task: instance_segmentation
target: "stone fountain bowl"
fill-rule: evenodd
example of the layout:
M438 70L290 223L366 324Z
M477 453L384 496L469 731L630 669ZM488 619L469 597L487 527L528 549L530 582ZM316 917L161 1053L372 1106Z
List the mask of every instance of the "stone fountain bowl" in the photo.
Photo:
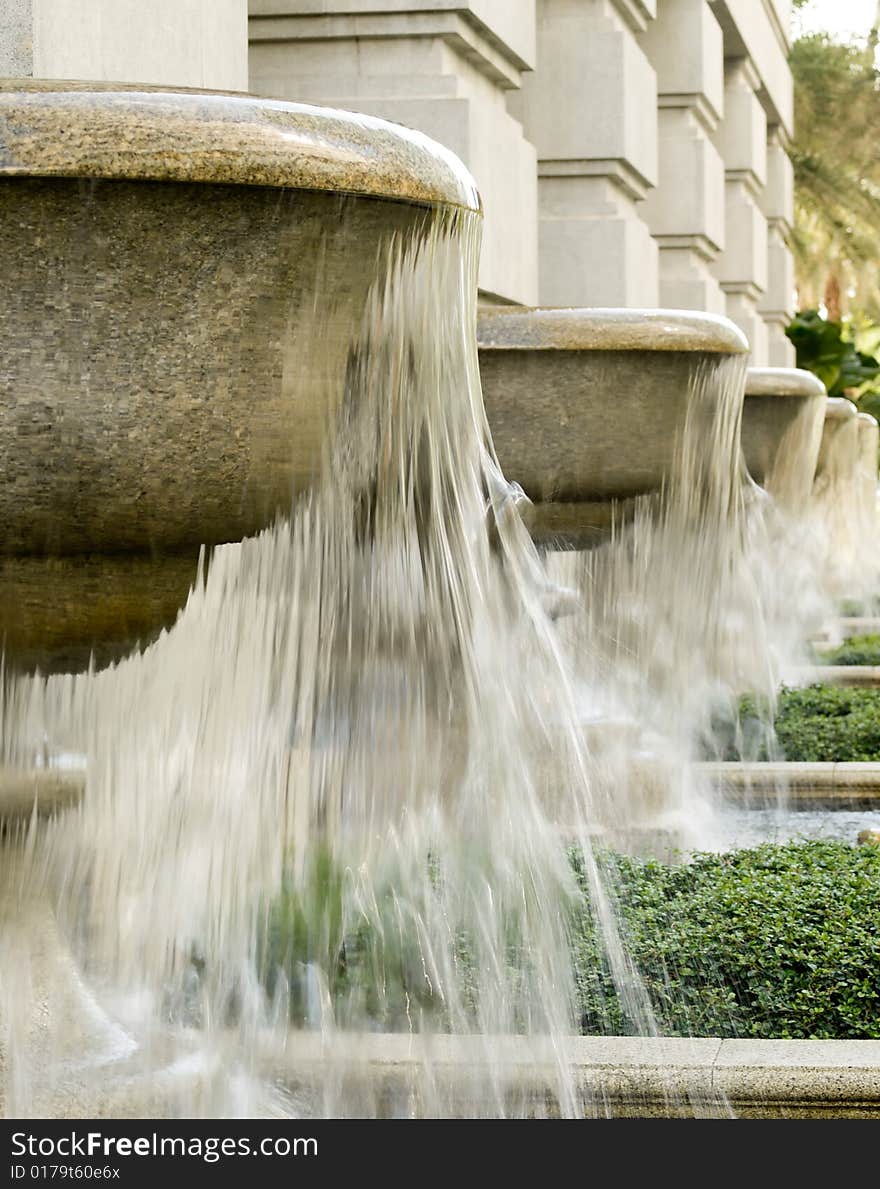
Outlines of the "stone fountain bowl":
M587 547L603 539L628 500L659 491L672 474L697 376L709 377L726 359L747 353L748 343L740 330L726 318L700 313L661 310L520 308L482 312L478 322L480 369L485 404L499 461L507 477L518 482L533 502L528 525L535 539L571 548ZM706 400L712 400L712 384L703 384Z
M877 490L878 476L878 452L880 452L880 428L876 418L867 413L860 412L858 416L860 501L864 519L864 532L876 537L878 518ZM865 545L870 551L872 546L868 540Z
M824 385L814 374L803 369L775 368L750 368L747 372L741 434L742 447L748 469L753 479L768 490L781 502L792 508L803 508L809 496L817 463L825 418L826 392Z
M822 433L816 471L816 480L821 479L837 468L841 452L846 450L847 440L853 433L858 434L858 409L852 401L841 397L829 397L826 401Z
M369 290L382 279L390 236L404 244L450 208L480 209L474 182L455 156L420 134L374 118L247 96L99 84L7 80L0 83L0 336L0 648L15 667L80 668L91 656L107 661L172 621L194 578L200 546L242 539L266 526L312 483L321 463Z
M878 473L878 447L880 447L880 427L876 418L867 413L861 412L858 415L860 464L864 473L871 481L876 482Z

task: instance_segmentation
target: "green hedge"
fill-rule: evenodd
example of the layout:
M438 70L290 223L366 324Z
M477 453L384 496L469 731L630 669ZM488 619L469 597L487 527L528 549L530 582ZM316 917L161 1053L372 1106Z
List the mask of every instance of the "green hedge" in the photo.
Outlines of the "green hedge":
M831 842L808 842L696 857L691 863L671 865L608 854L599 857L618 899L621 936L631 964L640 972L661 1034L777 1038L880 1038L880 848ZM340 1026L404 1030L417 1015L432 1017L440 1031L447 1026L444 1006L424 975L417 920L399 912L400 903L390 891L369 922L359 913L346 924L342 873L323 855L299 893L290 889L269 914L264 938L263 969L270 990L277 990L277 974L284 973L292 1021L308 1025L314 1006L313 973L317 969ZM592 917L586 889L571 918L572 952L582 1030L589 1034L620 1034L638 1030L621 1003ZM463 933L456 942L460 997L477 1012L474 948ZM513 984L528 965L528 954L513 936L507 955Z
M880 848L831 842L806 842L699 857L679 867L609 855L605 861L619 893L623 938L643 978L662 1034L770 1038L880 1038ZM630 1028L599 948L589 911L579 923L575 960L584 1032L617 1034Z
M880 761L880 689L852 689L817 684L804 688L783 688L780 692L774 723L777 745L786 760L804 762L829 762ZM759 737L767 718L755 700L744 698L740 708L742 734L746 739ZM765 743L745 758L768 759L768 751ZM724 758L740 758L728 747Z
M860 666L880 666L880 635L870 634L848 638L840 647L829 650L816 650L816 662L823 665Z

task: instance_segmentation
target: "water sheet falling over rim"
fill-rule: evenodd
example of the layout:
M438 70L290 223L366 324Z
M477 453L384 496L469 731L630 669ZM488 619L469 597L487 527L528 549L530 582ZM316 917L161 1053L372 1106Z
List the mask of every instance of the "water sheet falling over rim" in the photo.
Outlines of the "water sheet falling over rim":
M483 1036L514 1032L533 1038L555 1067L551 1110L567 1115L606 1113L606 1104L582 1091L566 1054L565 1040L580 1025L570 946L587 917L596 923L604 962L634 1033L654 1030L645 992L623 948L589 838L596 810L567 659L546 609L547 580L492 453L479 388L474 325L480 223L473 214L452 213L415 246L391 239L389 279L375 290L350 359L338 433L331 436L320 482L285 521L253 540L219 549L176 626L145 653L95 675L15 680L5 694L3 736L6 761L25 765L48 747L82 752L89 778L82 805L32 842L10 906L46 893L107 1028L123 1030L132 1052L114 1069L60 1056L41 1066L22 1022L8 1037L11 1068L6 1110L61 1110L55 1087L75 1083L74 1108L90 1114L394 1113L455 1114L465 1100L437 1085L425 1064L416 1105L387 1101L375 1085L345 1097L346 1036L364 1029ZM283 1041L291 1027L321 1034L332 1057L317 1097L261 1080L255 1038L269 1027ZM465 1099L488 1115L532 1112L535 1102L508 1091L490 1046ZM29 979L28 931L6 931L0 1003L18 1002ZM693 1111L713 1112L719 1104L694 1088Z

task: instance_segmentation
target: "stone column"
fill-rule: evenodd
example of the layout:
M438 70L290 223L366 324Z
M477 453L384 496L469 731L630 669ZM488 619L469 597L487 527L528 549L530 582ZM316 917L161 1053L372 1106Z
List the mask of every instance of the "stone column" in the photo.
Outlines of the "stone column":
M747 335L752 349L751 360L754 365L766 365L768 358L768 328L758 308L767 287L767 266L768 258L767 221L760 206L767 177L767 118L758 96L760 79L749 58L731 58L725 62L724 117L716 132L715 141L725 164L725 246L714 265L714 272L726 297L726 312Z
M725 166L712 140L724 109L724 55L722 31L706 0L659 0L657 18L642 37L642 45L657 73L659 130L659 176L657 188L648 195L643 210L659 250L659 301L663 307L726 312L726 297L710 267L725 244Z
M537 67L510 108L521 116L526 134L538 151L539 295L541 304L584 306L656 306L658 298L657 247L640 212L640 204L657 177L656 77L637 40L654 15L654 0L538 0Z
M795 311L794 290L795 286L793 257L787 243L793 225L794 191L793 168L786 151L784 134L778 125L769 127L767 145L767 182L761 200L761 207L768 223L768 243L767 288L758 306L767 326L768 340L768 363L773 366L791 367L795 365L795 348L784 332Z
M109 81L247 91L247 0L32 0L0 0L0 76Z
M537 187L535 151L505 103L508 93L520 87L522 74L534 64L534 0L405 0L326 0L321 4L298 0L250 0L250 87L256 94L333 106L387 118L420 130L452 149L473 172L484 200L485 222L479 284L483 300L532 304L537 300Z

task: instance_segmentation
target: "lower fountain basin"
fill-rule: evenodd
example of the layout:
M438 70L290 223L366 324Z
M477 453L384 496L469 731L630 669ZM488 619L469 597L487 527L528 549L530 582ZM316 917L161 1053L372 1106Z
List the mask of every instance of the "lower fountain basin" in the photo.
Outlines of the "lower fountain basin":
M674 1118L725 1116L760 1118L879 1118L880 1086L876 1074L880 1048L878 1040L764 1040L697 1037L569 1036L561 1051L572 1072L587 1115ZM473 1118L484 1105L473 1097L490 1053L498 1088L521 1101L526 1095L537 1118L552 1113L553 1088L559 1053L544 1040L516 1035L464 1037L441 1035L429 1038L398 1034L346 1036L343 1057L321 1038L302 1034L292 1037L281 1052L273 1037L263 1045L265 1063L279 1081L300 1089L348 1073L349 1085L364 1095L396 1095L411 1108L417 1102L420 1073L427 1063L437 1083L455 1092L459 1100L458 1117Z
M743 450L750 475L780 502L791 508L803 507L809 496L817 464L825 417L826 393L824 385L813 373L800 369L778 368L750 368L747 374L741 436Z
M872 515L876 514L876 491L878 476L878 451L880 451L880 428L876 419L871 414L859 412L858 416L859 436L859 456L860 478L864 488L863 496L866 508Z
M626 502L659 491L672 476L687 422L694 428L703 418L693 403L698 381L712 375L729 357L746 354L749 346L739 329L725 318L684 311L538 308L485 311L477 322L483 396L499 461L507 477L518 482L534 505L529 514L529 527L535 539L578 549L605 538L617 517L626 515ZM706 402L712 402L712 384L702 384Z
M837 455L842 449L847 456L851 453L849 439L858 432L858 410L853 402L845 398L829 397L826 402L816 473L817 480L828 473L830 468L835 467Z
M2 356L0 388L0 645L16 667L76 668L108 659L172 621L195 576L200 546L242 539L269 524L312 484L330 444L366 302L391 259L390 246L420 242L437 220L480 208L472 179L453 155L421 135L368 117L238 95L12 79L0 84L0 237Z
M858 416L860 441L860 454L863 464L867 470L877 473L878 465L878 444L880 444L880 427L875 417L868 413L860 412Z
M56 769L11 769L0 765L0 834L10 822L31 822L35 813L41 816L51 815L76 805L82 796L85 785L84 771L72 772Z
M872 499L868 508L861 459L861 423L856 405L844 398L828 398L822 437L811 501L811 508L825 541L823 580L828 596L835 601L847 599L858 605L867 605L875 585L874 548L876 510Z

